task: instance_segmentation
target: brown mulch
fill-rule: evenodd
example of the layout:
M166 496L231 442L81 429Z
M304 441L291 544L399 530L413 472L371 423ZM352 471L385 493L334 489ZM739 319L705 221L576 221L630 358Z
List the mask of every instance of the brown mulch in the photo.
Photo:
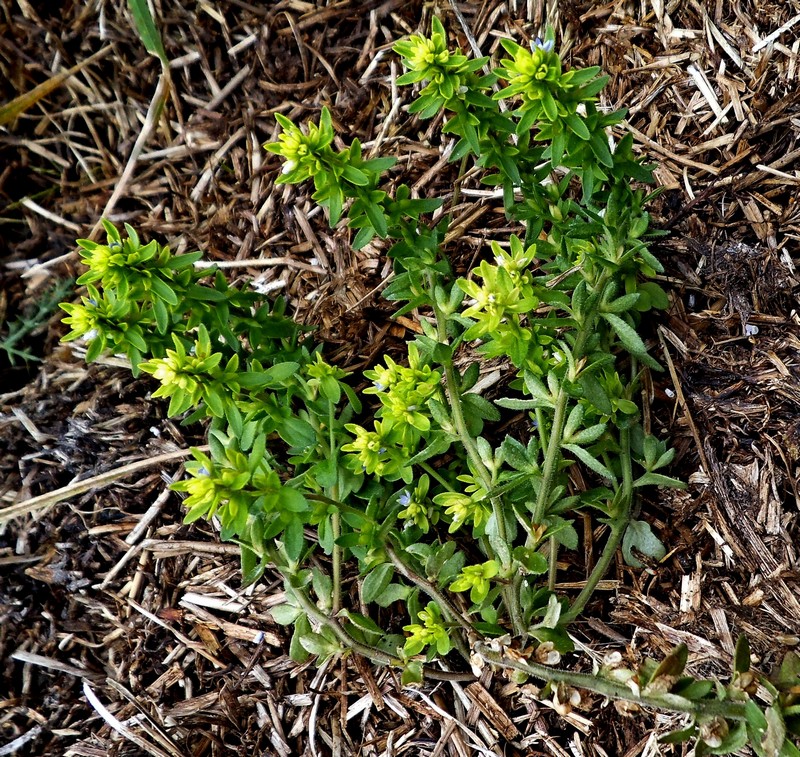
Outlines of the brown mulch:
M316 668L289 660L286 631L268 613L283 591L275 575L242 593L235 547L220 543L210 525L183 526L180 502L165 485L181 475L183 454L200 436L166 418L165 405L147 399L153 386L110 359L86 368L79 354L57 343L65 331L56 314L24 342L43 362L11 366L0 349L0 519L0 755L365 755L682 755L681 748L656 747L655 738L681 721L651 714L627 717L594 698L564 719L498 675L479 684L448 683L404 690L394 674L353 657ZM664 190L653 206L654 225L671 233L653 247L664 263L672 308L652 323L653 352L666 367L646 394L652 427L667 428L679 453L672 474L691 482L687 493L651 493L640 509L670 550L663 562L634 571L620 563L573 632L589 658L616 650L634 662L685 641L694 673L725 676L737 634L746 633L764 670L800 640L797 471L800 458L800 326L795 268L800 227L800 46L798 9L794 3L697 0L593 3L491 0L457 4L464 23L483 53L492 55L502 34L528 40L548 21L566 42L573 64L600 65L612 76L604 104L629 108L628 125ZM343 140L361 139L367 150L400 157L394 175L427 196L451 197L456 168L441 157L444 144L434 123L422 123L402 110L412 94L392 85L400 67L390 47L398 38L429 27L431 4L398 0L156 3L175 87L165 113L120 188L120 180L141 131L161 67L136 38L125 1L52 4L35 0L0 0L0 102L4 103L104 48L110 50L0 132L0 336L57 278L77 275L74 238L92 235L103 212L179 250L202 249L209 259L288 298L299 319L315 326L339 365L363 366L399 344L413 323L395 324L378 294L388 269L380 244L354 254L345 228L330 230L304 188L275 187L279 162L260 147L275 136L274 112L302 121L329 105ZM499 201L468 182L454 214L459 231L449 250L466 267L494 236L509 232ZM465 32L449 1L437 0L436 11L465 47ZM79 483L110 472L113 484L88 488ZM585 573L585 561L573 567L569 592ZM67 486L59 501L45 496Z

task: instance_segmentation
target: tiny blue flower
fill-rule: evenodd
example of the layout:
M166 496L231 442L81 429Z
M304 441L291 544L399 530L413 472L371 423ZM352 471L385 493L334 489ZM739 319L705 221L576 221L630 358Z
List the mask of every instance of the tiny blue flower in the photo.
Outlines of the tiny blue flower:
M201 476L206 477L210 476L210 471L209 473L208 469L204 466L197 471L197 476L199 477Z
M551 52L554 48L554 40L549 40L543 41L537 37L531 44L532 50L539 49L547 53Z
M408 490L404 490L399 496L398 501L403 507L407 507L411 501L411 494Z
M378 390L379 391L383 391L387 388L380 382L376 380L373 384L374 388Z

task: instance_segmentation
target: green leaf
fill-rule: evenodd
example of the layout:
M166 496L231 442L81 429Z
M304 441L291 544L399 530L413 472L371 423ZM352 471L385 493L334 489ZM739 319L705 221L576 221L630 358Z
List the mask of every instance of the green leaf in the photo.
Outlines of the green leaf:
M571 437L570 441L575 444L583 445L591 444L601 437L607 428L607 424L603 423L593 425L578 432Z
M423 672L423 667L421 662L413 661L408 661L402 671L401 678L401 684L404 686L412 686L422 684L424 679Z
M262 577L266 567L263 562L259 561L258 555L251 549L242 543L240 555L240 562L242 577L242 585L246 587L258 581Z
M537 399L501 398L500 398L495 400L495 404L504 408L516 410L523 410L547 407L552 407L552 403L548 401L544 401Z
M613 407L609 398L605 390L599 380L593 375L589 373L583 372L578 379L578 383L583 391L584 398L603 414L611 415L613 411Z
M697 729L695 725L692 725L687 728L673 731L659 737L658 742L666 744L679 744L690 740L696 735Z
M644 521L632 520L628 526L624 535L621 548L625 561L633 567L640 568L645 567L634 555L632 549L636 549L642 554L656 560L662 559L666 554L666 550L663 544L652 531L650 524Z
M406 462L406 466L413 466L431 458L444 454L448 450L452 443L450 435L440 432L433 432L426 444L420 451Z
M278 498L280 503L281 509L287 512L298 513L309 511L309 503L304 494L291 486L286 485L280 488Z
M647 353L647 349L643 341L633 327L617 315L610 313L602 313L602 317L607 320L612 327L622 343L629 352L635 356L639 357Z
M352 245L354 250L357 251L361 249L372 240L375 235L375 231L373 227L369 225L360 228L353 241Z
M375 598L375 603L381 607L387 607L396 602L401 602L406 600L410 591L409 587L399 584L392 583L388 585L380 595Z
M309 659L310 655L301 642L305 636L311 633L310 623L305 615L299 614L296 619L292 636L290 642L289 655L292 660L300 664Z
M341 611L341 615L347 619L352 625L356 629L364 635L370 637L374 640L383 636L385 632L370 618L362 614L354 612L345 609Z
M583 448L575 444L568 444L562 444L562 448L567 450L581 461L586 466L603 477L613 482L617 480L612 472L602 463Z
M514 549L513 554L514 558L520 562L525 568L527 572L536 575L540 575L545 574L548 570L549 564L546 556L537 550L519 546Z
M93 362L99 358L99 357L104 351L106 344L104 335L99 335L90 341L85 358L86 362L89 363Z
M150 280L152 291L160 298L173 307L177 306L179 301L175 291L165 282L156 276Z
M614 165L614 161L608 146L607 139L604 133L600 133L594 135L589 141L590 148L601 164L602 164L612 169Z
M160 33L157 28L149 7L147 0L128 0L129 5L137 32L146 50L159 58L164 67L168 69L169 63Z
M298 561L303 550L304 544L303 522L298 518L294 518L289 521L284 530L283 537L283 542L288 558L294 562Z
M358 186L367 186L369 183L369 179L365 173L351 165L346 165L343 170L342 176L350 182Z
M280 625L289 625L295 622L303 613L300 608L292 604L287 603L272 607L269 612L275 622Z
M552 643L555 650L563 654L567 654L575 650L575 646L567 631L564 627L549 627L539 626L531 629L530 634L539 641Z
M660 474L647 472L635 480L632 485L635 488L650 485L671 488L682 489L686 489L686 483L674 478Z
M556 102L552 95L548 90L543 90L541 102L544 112L550 122L556 121L558 114L558 110Z
M324 660L340 651L340 644L338 641L326 638L324 631L318 634L311 632L303 634L299 639L300 645L309 653L317 656L320 660Z
M707 753L714 755L725 755L739 752L748 744L748 736L745 721L740 721L731 726L727 735L718 747L708 749ZM765 756L772 753L764 751ZM775 757L778 757L778 752L774 752Z
M658 666L650 679L650 683L661 676L668 676L676 678L682 674L688 660L688 649L687 645L682 643L675 647L662 661Z
M715 689L715 682L708 680L696 680L688 677L681 680L687 683L678 682L671 692L688 700L697 701L705 698Z
M365 212L372 226L379 237L384 238L388 235L388 229L386 217L382 207L375 203L368 201L365 205Z
M383 563L370 571L363 580L362 587L362 598L365 603L369 603L373 602L381 595L391 582L394 574L394 566L390 563Z
M501 449L504 459L510 466L516 470L530 473L538 468L538 448L535 443L535 438L532 436L533 444L529 443L528 448L515 438L507 435L504 439L501 445Z
M576 114L569 114L566 118L566 122L570 130L578 136L582 140L587 141L592 137L583 119Z
M203 394L203 398L212 415L218 418L224 417L225 413L225 402L219 390L212 388L207 388Z
M272 388L283 387L288 379L294 376L300 370L300 365L295 362L288 361L275 364L265 371L265 386Z
M650 307L659 310L664 310L668 308L670 303L669 297L664 290L655 282L644 282L639 285L639 290L645 293L649 298Z
M493 511L486 524L485 532L490 544L491 545L498 560L503 564L509 564L511 555L509 544L500 535L497 519Z
M780 688L789 688L795 686L800 686L800 654L791 650L784 657L782 661L775 680L776 685Z
M575 433L582 422L585 410L581 404L576 404L570 412L565 423L563 431L563 439L566 441L572 441L571 437Z
M579 540L577 532L572 521L567 520L559 516L550 516L546 519L548 527L544 538L554 537L558 543L571 550L577 549Z
M314 428L308 422L296 417L290 417L282 420L278 429L278 432L282 439L293 447L303 449L310 447L316 444L317 440L317 434Z
M622 296L610 302L606 303L602 306L603 312L610 313L623 313L633 309L641 296L638 292Z

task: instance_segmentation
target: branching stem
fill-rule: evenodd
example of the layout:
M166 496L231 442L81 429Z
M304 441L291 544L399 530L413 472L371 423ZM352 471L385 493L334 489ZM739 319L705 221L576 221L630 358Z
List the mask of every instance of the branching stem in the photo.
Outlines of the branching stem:
M486 491L491 491L493 484L492 476L482 461L474 439L468 430L463 411L460 386L451 354L442 362L453 424L457 433L463 444L469 460ZM518 595L507 584L502 591L504 600L508 609L514 631L518 635L524 634L524 627ZM497 527L498 538L502 542L510 545L502 503L500 497L489 497ZM437 334L440 343L448 344L446 329L446 319L432 296L433 307L436 320ZM512 571L511 553L510 548L505 555L494 555L490 547L490 556L499 558L504 573L508 574ZM433 276L429 272L428 285L432 295L434 290Z
M742 721L747 719L746 704L742 702L710 700L693 701L670 693L658 693L636 692L628 686L596 675L567 671L528 661L524 661L507 657L489 648L486 644L477 643L476 652L488 663L521 671L539 680L547 682L562 683L597 693L610 699L621 700L666 711L711 717L718 716L730 720Z

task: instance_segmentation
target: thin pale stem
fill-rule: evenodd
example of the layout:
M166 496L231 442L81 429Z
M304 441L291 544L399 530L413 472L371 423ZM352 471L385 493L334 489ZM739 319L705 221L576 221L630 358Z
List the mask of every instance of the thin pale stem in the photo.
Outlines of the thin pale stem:
M554 591L557 579L557 565L558 543L555 537L551 536L549 540L548 571L548 587L550 591Z

